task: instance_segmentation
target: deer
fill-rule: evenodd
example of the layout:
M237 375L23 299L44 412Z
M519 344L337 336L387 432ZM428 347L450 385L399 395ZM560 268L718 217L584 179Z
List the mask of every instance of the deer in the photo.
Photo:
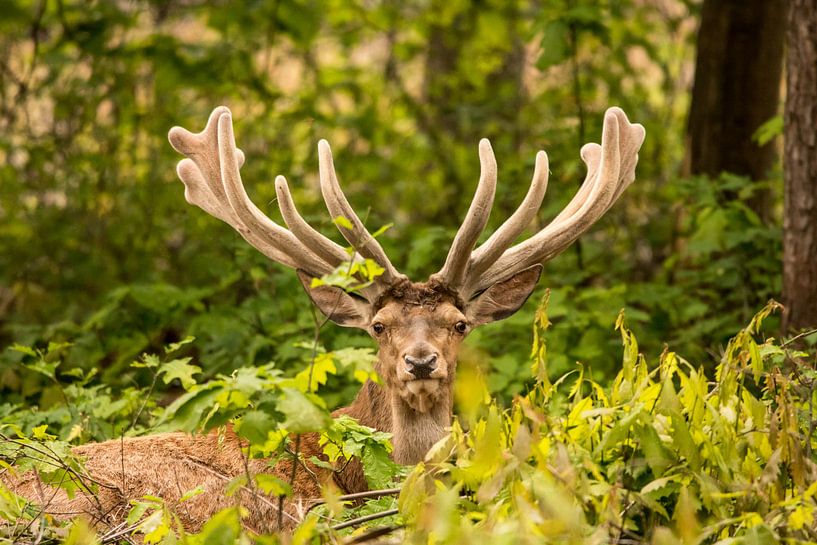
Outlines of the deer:
M230 109L217 107L200 133L173 126L168 135L171 146L185 156L176 167L187 201L233 227L247 242L271 260L295 270L311 301L328 319L341 326L366 331L380 347L375 368L383 383L366 381L351 404L332 413L351 416L364 425L392 434L394 462L411 465L422 461L431 447L445 437L453 418L453 388L460 345L474 328L509 317L522 307L538 282L545 263L559 254L604 215L634 180L639 150L646 134L642 125L630 123L622 109L610 107L604 116L601 144L588 143L580 149L588 174L573 198L551 222L530 237L514 245L537 214L547 189L549 174L548 157L544 151L537 152L530 188L515 212L480 246L475 246L489 219L497 182L497 163L488 139L479 141L480 177L469 209L453 240L441 269L423 282L414 282L397 270L351 206L339 184L329 143L322 139L318 144L320 189L327 208L339 230L354 251L353 255L307 223L295 206L287 181L282 175L275 178L277 201L285 227L272 220L250 200L239 173L246 157L236 146ZM187 531L197 531L216 511L239 502L249 511L242 523L254 532L267 532L294 527L312 501L321 497L321 486L331 481L347 495L368 489L360 463L348 463L343 471L333 472L313 465L298 472L298 462L286 458L270 469L264 459L248 459L242 454L243 442L230 428L204 435L171 432L77 446L72 451L84 460L87 477L98 485L95 493L81 491L73 497L40 482L35 475L2 476L3 482L18 494L43 506L44 511L60 518L84 514L99 524L124 518L130 501L150 494L178 507L177 514ZM243 473L270 472L292 482L293 494L281 508L275 500L242 488L234 498L225 495L225 484ZM384 271L369 284L353 293L332 285L313 285L313 281L351 260L373 259ZM299 445L304 461L323 452L317 434L305 434ZM182 492L200 486L204 492L178 505Z

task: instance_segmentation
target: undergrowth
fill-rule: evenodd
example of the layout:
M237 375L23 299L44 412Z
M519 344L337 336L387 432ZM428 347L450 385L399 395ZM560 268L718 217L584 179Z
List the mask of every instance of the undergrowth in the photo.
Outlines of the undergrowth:
M425 462L407 470L390 462L388 435L360 426L347 417L331 420L319 388L346 366L361 382L372 376L370 351L318 352L311 365L294 376L285 376L272 365L246 368L198 384L199 369L179 354L190 349L190 339L167 347L164 355L145 355L131 365L153 372L153 384L116 391L81 372L59 373L61 344L38 350L19 346L27 372L45 375L64 401L42 410L9 404L2 406L2 472L37 470L44 481L70 489L84 487L82 461L71 454L70 446L90 440L174 429L200 431L232 423L249 445L249 456L292 456L292 434L321 429L326 453L334 460L342 451L362 457L370 487L383 491L362 504L346 500L331 488L291 536L253 536L239 525L244 512L237 506L216 514L196 536L183 533L171 509L153 496L134 501L127 522L114 526L93 528L81 518L65 524L40 515L38 507L0 487L0 543L126 543L138 536L146 543L340 543L351 538L414 543L643 543L666 544L810 543L816 541L817 473L814 451L815 335L791 339L759 338L763 320L779 308L772 301L729 342L713 374L667 349L652 360L643 355L622 314L615 323L623 344L622 368L609 387L593 381L590 366L582 364L553 382L548 378L546 332L549 322L544 301L536 315L530 367L534 386L504 409L492 399L481 371L467 367L460 370L457 389L457 417L448 436L428 453ZM178 383L185 392L167 406L153 393L157 382ZM287 482L258 475L258 485L271 496L292 494Z

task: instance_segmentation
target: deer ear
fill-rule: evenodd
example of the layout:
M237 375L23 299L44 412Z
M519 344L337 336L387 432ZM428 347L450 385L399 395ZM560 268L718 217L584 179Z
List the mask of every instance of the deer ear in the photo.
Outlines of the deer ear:
M364 299L351 295L342 289L335 286L322 285L312 288L312 281L314 277L303 271L298 269L297 274L308 295L319 310L328 318L337 324L346 327L368 328L371 320L371 305Z
M542 264L537 264L521 271L507 279L495 283L467 303L465 313L472 326L476 326L504 319L512 315L523 305L530 295L538 282L543 268Z

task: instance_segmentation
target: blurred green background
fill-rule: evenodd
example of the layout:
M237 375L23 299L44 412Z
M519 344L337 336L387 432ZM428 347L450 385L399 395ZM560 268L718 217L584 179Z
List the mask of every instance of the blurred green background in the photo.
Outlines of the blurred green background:
M549 370L555 376L583 361L599 381L614 374L620 365L620 337L612 327L622 307L644 350L656 356L665 345L694 360L715 362L726 340L781 288L781 174L759 183L736 177L684 177L685 133L694 68L699 2L677 0L604 2L590 0L445 2L262 0L238 4L147 0L112 2L14 0L3 2L0 35L0 345L0 407L23 402L47 404L59 394L34 373L20 373L21 352L4 349L16 342L30 347L65 341L62 370L99 368L106 383L122 386L147 380L128 364L141 355L193 334L192 356L207 376L243 365L273 361L291 373L302 368L310 353L298 344L311 338L314 323L310 305L293 272L266 260L226 225L185 202L166 133L173 124L200 131L213 107L224 104L234 111L237 141L248 157L242 175L255 203L277 221L273 177L286 174L299 207L312 224L340 242L319 194L316 141L325 137L332 145L338 174L351 202L372 229L395 223L380 239L397 267L417 281L439 269L479 177L477 141L490 138L500 166L498 192L487 235L512 212L527 190L537 149L547 150L552 171L548 196L533 228L542 227L568 202L585 175L578 151L584 142L599 140L604 109L615 104L648 130L634 185L582 240L547 265L538 291L518 315L472 334L460 363L482 369L493 392L507 401L530 381L531 323L537 303L550 288ZM327 325L320 338L326 347L373 346L366 334ZM358 386L334 376L325 391L331 404L348 400ZM747 203L759 187L770 189L769 218L763 221Z

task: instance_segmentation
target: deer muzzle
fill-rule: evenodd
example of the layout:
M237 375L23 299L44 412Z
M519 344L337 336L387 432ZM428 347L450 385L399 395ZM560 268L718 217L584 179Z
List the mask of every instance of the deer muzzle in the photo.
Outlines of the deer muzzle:
M431 354L423 357L415 357L408 355L404 356L404 360L407 365L406 371L416 379L427 379L431 377L432 372L436 370L438 357L436 353Z

